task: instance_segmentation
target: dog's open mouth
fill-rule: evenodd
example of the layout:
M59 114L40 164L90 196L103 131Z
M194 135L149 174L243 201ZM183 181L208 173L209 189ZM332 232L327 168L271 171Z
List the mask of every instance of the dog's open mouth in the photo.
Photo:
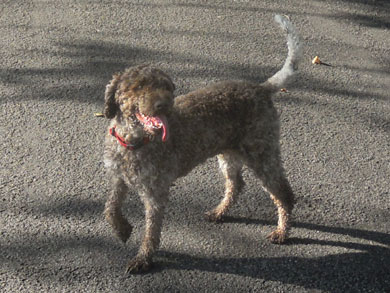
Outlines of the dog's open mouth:
M154 116L147 116L143 114L139 113L136 113L136 117L143 125L146 131L153 133L158 129L162 129L162 140L163 142L167 141L167 140L169 136L169 132L168 123L166 118L164 115Z

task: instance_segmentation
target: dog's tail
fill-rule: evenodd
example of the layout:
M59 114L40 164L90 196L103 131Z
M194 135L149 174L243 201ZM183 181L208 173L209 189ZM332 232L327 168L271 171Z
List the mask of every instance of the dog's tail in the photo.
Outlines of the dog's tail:
M265 82L262 85L268 89L273 92L279 91L287 82L294 74L298 67L298 64L301 58L302 54L302 46L299 35L295 28L286 16L276 15L275 20L287 33L287 39L288 55L286 60L282 68Z

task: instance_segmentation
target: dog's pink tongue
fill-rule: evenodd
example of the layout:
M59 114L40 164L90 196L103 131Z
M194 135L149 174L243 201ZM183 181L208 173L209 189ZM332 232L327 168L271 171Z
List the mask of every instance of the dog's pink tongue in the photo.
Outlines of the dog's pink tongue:
M154 117L157 119L158 119L161 124L162 130L162 141L165 142L169 137L169 129L167 120L165 116L163 115L159 116Z
M145 127L158 129L162 129L162 140L164 143L167 139L168 141L169 133L169 129L167 120L165 116L164 115L154 116L147 116L140 114L137 113L136 116L140 122L142 122L145 126Z

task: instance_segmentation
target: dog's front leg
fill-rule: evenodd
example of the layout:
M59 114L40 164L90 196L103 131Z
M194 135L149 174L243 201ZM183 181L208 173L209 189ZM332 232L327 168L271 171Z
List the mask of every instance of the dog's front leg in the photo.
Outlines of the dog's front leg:
M105 217L108 222L112 227L117 237L125 243L130 236L132 231L132 227L125 218L122 214L121 209L123 202L128 192L128 188L123 180L119 177L113 176L111 180L112 182L112 190L106 203L104 213Z
M162 193L160 189L157 193L148 192L144 192L140 194L145 206L145 230L143 240L140 248L136 256L128 263L127 273L144 272L150 269L152 264L152 257L159 245L164 211L168 198L168 191Z

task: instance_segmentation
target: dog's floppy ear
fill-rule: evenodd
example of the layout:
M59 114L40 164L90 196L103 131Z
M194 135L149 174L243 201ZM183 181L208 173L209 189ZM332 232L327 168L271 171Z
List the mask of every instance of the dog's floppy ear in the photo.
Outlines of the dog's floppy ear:
M105 99L104 114L106 118L110 119L114 118L116 114L119 109L119 107L115 99L115 95L119 81L119 75L114 75L112 80L111 80L109 84L107 84L105 92Z

